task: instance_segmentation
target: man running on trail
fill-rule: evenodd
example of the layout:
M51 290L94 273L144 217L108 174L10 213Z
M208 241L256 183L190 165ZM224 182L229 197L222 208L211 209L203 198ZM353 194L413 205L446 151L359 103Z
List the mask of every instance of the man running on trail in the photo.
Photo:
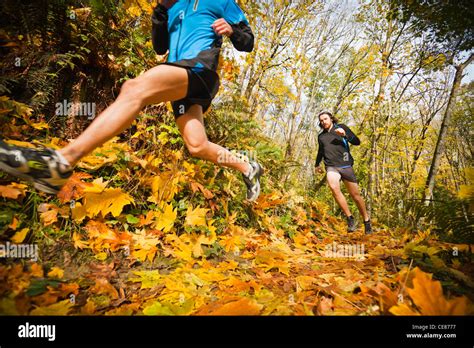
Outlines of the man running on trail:
M247 201L255 201L260 193L260 177L263 173L262 167L255 161L244 162L223 147L208 141L203 120L203 114L209 107L219 88L219 78L216 72L223 36L227 36L237 50L251 52L254 45L254 37L245 15L234 0L159 0L152 14L152 40L155 51L161 55L169 51L167 61L124 83L117 99L92 122L89 126L77 139L58 151L47 148L37 150L9 145L0 140L0 169L15 176L32 181L37 189L52 194L57 193L71 175L75 164L84 156L130 126L141 110L148 105L171 101L178 128L191 155L221 165L241 171L247 190Z
M356 228L356 222L350 211L346 200L340 189L340 180L342 179L349 193L355 202L364 220L365 233L368 234L372 233L372 229L370 219L368 215L364 201L360 193L355 174L352 167L354 162L353 158L350 153L349 144L357 145L361 144L359 139L345 124L337 124L336 118L329 112L323 111L318 116L323 132L318 135L318 141L319 147L315 165L317 172L322 172L320 164L323 159L326 167L327 177L327 181L334 197L336 201L346 216L348 225L348 231L353 232Z

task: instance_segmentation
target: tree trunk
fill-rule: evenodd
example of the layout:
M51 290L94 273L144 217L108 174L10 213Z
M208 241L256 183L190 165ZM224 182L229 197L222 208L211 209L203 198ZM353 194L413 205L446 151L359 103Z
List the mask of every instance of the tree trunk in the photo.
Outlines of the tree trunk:
M444 115L436 145L431 165L425 186L424 199L426 206L432 200L435 183L435 178L439 168L442 155L444 152L446 135L455 103L456 96L460 87L464 69L471 63L474 58L472 53L469 58L462 64L456 66L456 71L447 105Z

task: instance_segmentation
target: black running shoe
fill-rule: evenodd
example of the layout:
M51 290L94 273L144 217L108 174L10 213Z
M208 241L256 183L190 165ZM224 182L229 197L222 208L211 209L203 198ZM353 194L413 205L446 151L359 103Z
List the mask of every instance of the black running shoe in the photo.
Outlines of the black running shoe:
M364 221L365 234L372 234L373 232L370 220L368 221Z
M354 232L356 230L357 226L355 219L352 215L348 217L347 218L348 232Z
M49 148L35 149L28 148L11 145L6 143L0 139L0 170L1 170L13 176L33 182L35 188L41 191L51 194L56 194L67 181L73 172L73 168L67 163L67 161L54 150Z
M247 200L251 202L255 201L258 197L260 193L260 177L263 173L263 170L259 163L254 161L250 161L251 170L248 176L242 174L243 179L247 187Z

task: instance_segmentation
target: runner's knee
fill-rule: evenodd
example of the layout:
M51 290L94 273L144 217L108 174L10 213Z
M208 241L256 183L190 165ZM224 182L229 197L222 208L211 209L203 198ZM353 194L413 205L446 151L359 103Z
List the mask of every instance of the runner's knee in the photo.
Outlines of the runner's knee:
M134 102L138 103L141 105L144 103L145 95L143 91L142 83L136 78L125 81L123 84L120 91L120 95L121 97L125 97L131 101Z
M202 157L206 152L208 148L208 141L206 140L207 141L195 142L186 142L186 145L189 152L192 157Z
M332 192L337 193L341 192L340 191L340 187L339 183L329 182L328 181L329 188L330 188Z

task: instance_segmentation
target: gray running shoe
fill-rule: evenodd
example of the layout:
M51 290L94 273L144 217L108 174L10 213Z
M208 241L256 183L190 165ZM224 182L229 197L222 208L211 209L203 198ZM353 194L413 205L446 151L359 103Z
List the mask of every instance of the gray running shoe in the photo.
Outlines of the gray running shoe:
M254 161L250 161L251 170L248 176L242 174L243 179L247 187L247 200L251 202L255 201L258 197L260 193L260 178L263 173L263 170L259 163Z
M67 181L73 172L73 168L66 162L66 164L62 158L55 150L49 148L35 149L28 148L11 145L6 143L0 139L0 170L1 170L11 175L28 181L33 182L35 188L41 191L51 194L56 194Z

